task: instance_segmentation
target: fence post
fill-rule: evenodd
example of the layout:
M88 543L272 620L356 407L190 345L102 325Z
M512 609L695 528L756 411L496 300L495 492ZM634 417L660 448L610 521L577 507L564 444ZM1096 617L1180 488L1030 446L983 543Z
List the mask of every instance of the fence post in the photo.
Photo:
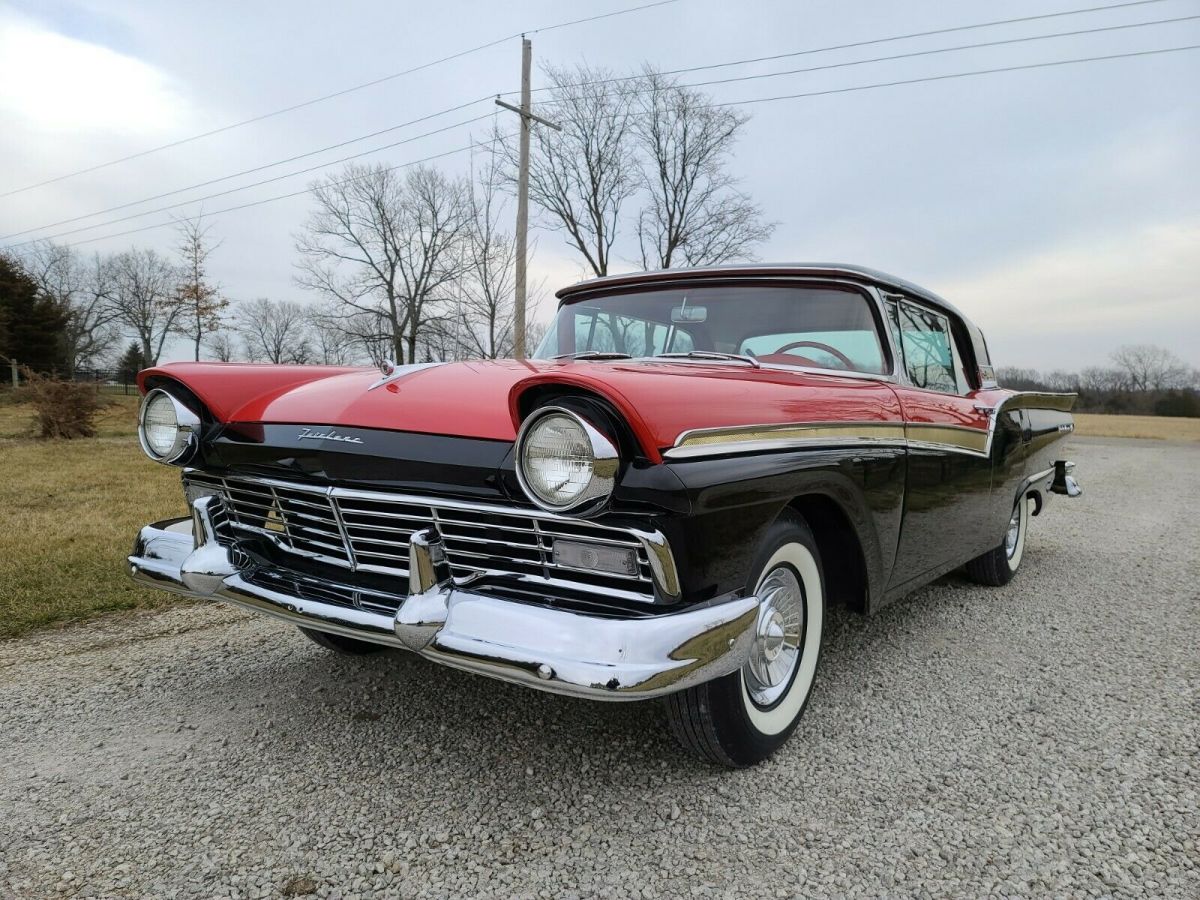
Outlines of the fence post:
M18 364L16 358L10 359L12 385L15 391L19 385Z

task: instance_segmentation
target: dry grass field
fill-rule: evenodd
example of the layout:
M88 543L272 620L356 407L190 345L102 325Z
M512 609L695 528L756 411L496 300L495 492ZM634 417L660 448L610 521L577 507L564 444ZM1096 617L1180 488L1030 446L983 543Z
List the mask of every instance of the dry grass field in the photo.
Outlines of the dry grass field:
M1200 441L1200 419L1147 416L1106 415L1096 414L1075 414L1076 433L1083 436L1141 438L1190 441Z
M99 419L101 437L92 440L44 442L29 438L32 410L22 405L0 405L0 637L12 637L39 626L87 618L106 611L159 606L173 602L169 594L137 588L126 576L123 563L138 528L149 521L181 514L183 501L177 472L149 461L136 445L134 419L137 397L120 398Z
M101 411L96 420L99 437L136 437L136 415L140 399L136 393L130 395L104 392L103 397L107 404ZM9 439L32 438L36 432L34 409L24 403L12 403L10 392L0 391L0 440Z

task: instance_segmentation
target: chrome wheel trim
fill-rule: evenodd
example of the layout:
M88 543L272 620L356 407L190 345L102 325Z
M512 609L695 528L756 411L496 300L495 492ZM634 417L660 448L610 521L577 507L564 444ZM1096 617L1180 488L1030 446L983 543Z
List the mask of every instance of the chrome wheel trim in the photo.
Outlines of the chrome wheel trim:
M1018 546L1021 528L1021 505L1019 502L1014 509L1007 529L1005 540L1005 550L1006 556L1010 561L1015 554Z
M790 687L803 653L806 605L804 591L795 570L789 565L783 564L769 570L760 581L756 593L760 600L755 639L747 662L743 669L743 677L749 697L756 706L769 709L778 702Z

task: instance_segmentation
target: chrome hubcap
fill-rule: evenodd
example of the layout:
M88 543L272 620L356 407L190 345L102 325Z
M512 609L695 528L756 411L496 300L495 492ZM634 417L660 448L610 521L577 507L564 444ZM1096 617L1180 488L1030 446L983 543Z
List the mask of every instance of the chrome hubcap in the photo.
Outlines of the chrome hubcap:
M1014 510L1006 533L1005 544L1005 549L1007 558L1012 559L1016 550L1020 532L1020 506L1018 505Z
M757 591L760 603L755 640L743 673L751 699L759 706L769 706L775 703L787 689L800 659L805 610L803 592L795 572L789 566L780 566L770 571L761 581Z

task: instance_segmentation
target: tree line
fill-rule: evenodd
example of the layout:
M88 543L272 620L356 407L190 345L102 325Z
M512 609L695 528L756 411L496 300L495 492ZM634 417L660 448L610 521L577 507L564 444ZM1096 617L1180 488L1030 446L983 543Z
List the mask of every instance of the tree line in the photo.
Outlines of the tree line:
M1029 391L1069 392L1079 394L1076 411L1118 414L1139 414L1200 417L1200 369L1192 368L1166 348L1150 344L1132 344L1119 347L1109 356L1109 365L1084 368L1078 372L1057 370L1046 372L1020 368L1000 368L997 373L1000 384L1006 389Z

